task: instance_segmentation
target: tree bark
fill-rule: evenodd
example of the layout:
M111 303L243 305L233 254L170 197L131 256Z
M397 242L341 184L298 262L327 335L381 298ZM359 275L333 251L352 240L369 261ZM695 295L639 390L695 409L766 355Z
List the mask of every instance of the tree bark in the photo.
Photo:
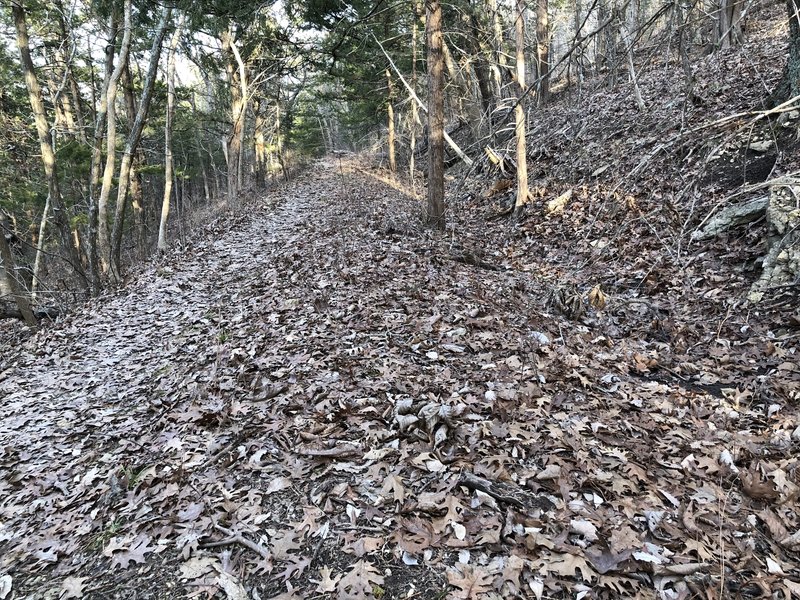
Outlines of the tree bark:
M516 216L520 215L528 199L528 185L526 139L525 112L523 98L526 90L525 77L525 60L524 56L525 40L525 0L516 0L517 11L515 24L516 42L516 73L518 100L515 107L516 163L517 161L517 191L514 211Z
M247 86L246 69L240 53L236 46L231 26L222 33L223 53L233 55L234 63L227 57L226 64L226 69L231 90L231 107L232 129L227 143L228 151L228 197L230 202L236 202L240 191L243 187L243 166L242 157L247 99ZM238 77L238 89L235 83Z
M548 101L550 92L550 59L549 55L550 39L550 29L548 17L548 0L537 0L536 9L536 37L537 41L536 52L536 67L537 77L539 81L539 104L543 104Z
M253 105L254 119L254 140L253 138L255 161L255 172L256 182L259 187L265 186L267 182L267 141L266 130L267 126L266 115L268 108L266 100L262 98L255 101ZM332 151L332 145L328 144L325 134L321 118L319 118L321 130L322 130L326 153Z
M800 0L786 0L789 25L789 45L788 60L781 79L776 88L772 92L766 102L768 108L773 108L786 102L790 99L800 97Z
M488 117L494 109L495 101L490 78L491 53L491 49L486 46L485 39L481 32L483 28L478 15L476 6L471 10L469 15L470 23L470 34L472 50L475 56L475 60L473 64L473 68L478 86L483 114Z
M238 121L239 122L238 133L238 156L236 176L237 186L237 193L243 189L244 185L243 177L244 167L244 149L245 125L248 102L248 89L247 72L246 67L239 50L234 39L231 39L231 50L233 54L237 65L240 89L241 102Z
M130 182L130 194L137 240L136 244L138 249L144 254L146 249L146 232L147 220L142 178L138 169L146 160L140 147L134 155L132 166L133 171ZM130 53L122 74L122 87L124 94L129 125L134 123L137 111L134 89L134 82L130 70Z
M789 56L787 66L787 75L789 87L789 98L800 96L800 0L787 0L787 7L789 18L790 39L789 42Z
M200 133L200 127L194 127L194 135L198 165L200 167L202 175L204 190L204 196L207 203L211 200L211 194L207 167L202 152L202 139ZM197 110L194 94L192 92L191 101L191 105L195 122L199 124L199 114Z
M167 251L167 242L166 238L172 188L174 164L173 155L173 143L172 136L175 100L176 50L180 39L182 24L180 20L174 31L169 45L167 65L167 84L168 88L165 130L165 180L159 227L157 246L159 252Z
M388 152L389 168L391 173L395 173L397 169L396 164L395 141L395 118L393 102L393 89L391 75L388 67L385 72L387 79L387 111L388 133Z
M409 156L409 171L412 187L414 186L415 176L415 163L417 127L420 122L417 103L412 100L411 105L410 141ZM414 14L412 20L411 43L412 41L411 52L412 62L411 85L413 91L416 88L417 82L417 61L418 29L417 21L419 12L421 12L418 2L420 0L412 0L412 9Z
M138 147L144 125L148 115L164 41L167 29L171 19L172 7L163 9L162 16L152 43L149 64L135 120L129 133L120 166L117 199L112 236L112 279L116 282L121 281L121 247L123 231L124 217L132 171L133 157Z
M741 0L720 0L717 12L717 40L719 48L725 49L740 45L744 40L744 36L741 25L742 11Z
M108 39L105 51L105 69L99 105L96 111L95 119L89 187L89 210L87 232L87 254L90 286L96 294L100 289L99 241L99 216L98 187L100 183L100 172L102 156L102 147L107 114L107 93L114 67L114 50L118 27L114 15L109 17L108 32Z
M78 276L81 289L87 290L87 282L81 263L79 250L73 242L68 215L62 203L56 161L40 86L37 79L30 49L24 6L22 0L12 0L11 6L16 32L16 38L29 99L35 121L52 210L57 231L58 231L62 247L72 268Z
M40 223L36 247L36 252L34 262L33 273L31 285L31 299L35 301L40 282L40 277L43 261L45 236L47 221L49 217L51 202L49 194L46 199Z
M10 289L15 302L26 323L33 327L37 327L38 323L31 309L30 302L27 296L21 289L14 276L15 266L11 251L5 237L5 231L0 226L0 274L6 287Z
M499 13L497 0L486 0L488 10L492 20L492 29L494 41L495 51L497 59L492 71L496 89L496 98L502 98L503 80L504 75L507 71L508 67L505 51L505 45L503 35L502 19Z
M100 263L103 273L107 274L111 271L112 255L109 226L109 210L108 205L113 185L113 179L115 171L117 134L116 127L116 100L118 85L126 63L130 46L131 34L131 0L124 0L123 37L116 66L110 76L106 90L106 115L107 127L106 146L107 151L100 193L98 200L98 232L97 241Z
M442 26L442 12L439 0L427 0L426 34L428 47L428 138L428 185L427 222L440 230L445 228L444 185L444 97L443 93L444 73L443 39Z
M65 115L68 121L76 131L79 140L85 144L88 144L84 123L83 110L81 104L81 95L76 80L73 68L73 60L76 53L76 45L71 21L67 20L62 0L54 0L56 16L61 37L61 47L56 54L63 63L63 77L64 85L69 88L62 98Z

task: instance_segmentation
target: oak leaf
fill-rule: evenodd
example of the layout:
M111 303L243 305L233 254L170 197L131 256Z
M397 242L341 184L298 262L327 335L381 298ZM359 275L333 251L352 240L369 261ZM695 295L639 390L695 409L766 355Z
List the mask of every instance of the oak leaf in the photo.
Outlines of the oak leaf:
M375 598L375 588L379 586L383 585L384 579L377 569L370 563L361 559L353 567L350 572L340 580L337 587L338 591L337 598L340 600L359 600Z
M486 571L477 566L476 568L459 563L455 567L447 570L447 578L450 585L459 589L451 597L463 600L477 600L484 594L491 590L492 576Z
M128 549L114 555L112 561L112 568L119 566L124 569L128 568L131 562L139 564L144 563L145 559L144 555L152 552L155 548L149 545L151 538L145 534L139 534L131 543Z
M333 571L328 567L323 567L319 569L320 580L311 580L311 582L317 584L315 591L319 593L332 593L336 591L336 587L343 575L338 575L333 578L331 576Z
M89 578L85 577L76 577L72 576L64 579L61 587L62 595L60 596L60 600L67 600L75 598L82 599L84 592L84 582Z
M596 573L584 558L570 554L563 554L559 555L553 555L554 560L544 565L544 568L548 571L559 575L563 577L575 577L578 570L582 580L587 582L592 580Z

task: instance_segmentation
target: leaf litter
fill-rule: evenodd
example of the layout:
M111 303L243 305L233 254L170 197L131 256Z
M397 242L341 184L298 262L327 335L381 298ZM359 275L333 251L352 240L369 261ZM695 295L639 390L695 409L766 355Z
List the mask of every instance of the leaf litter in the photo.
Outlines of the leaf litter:
M315 178L272 193L265 201L276 208L239 217L226 232L221 224L170 264L154 265L117 297L101 298L87 310L35 336L10 357L1 382L6 417L0 425L2 478L1 573L12 581L15 598L307 597L366 598L643 597L681 598L701 591L726 597L751 589L796 590L798 535L795 412L785 403L771 413L740 389L719 397L676 378L660 381L646 340L609 335L614 319L600 310L580 323L549 313L529 274L510 267L497 272L447 260L451 242L415 225L419 205L357 171L319 163ZM695 359L699 371L719 381L721 361ZM405 233L384 233L389 219L407 222Z

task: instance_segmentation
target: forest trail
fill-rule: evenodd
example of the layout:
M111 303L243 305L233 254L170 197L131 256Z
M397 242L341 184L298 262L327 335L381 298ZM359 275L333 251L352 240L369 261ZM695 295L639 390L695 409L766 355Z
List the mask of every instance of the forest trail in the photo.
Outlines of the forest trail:
M118 296L103 299L28 340L20 351L4 350L0 386L5 417L0 423L0 590L8 584L17 598L447 598L570 597L589 589L598 597L682 597L698 589L727 598L765 578L790 593L797 591L797 564L791 557L800 540L794 521L797 413L772 392L769 410L736 390L715 340L700 340L690 371L659 370L652 345L631 326L634 319L611 309L576 322L553 313L534 256L523 262L480 235L503 235L480 224L455 236L434 233L417 225L422 205L351 162L327 161L218 224L168 262L151 265ZM791 360L774 348L747 373L737 366L731 377L758 379L767 394L793 375Z
M0 426L0 440L6 445L19 438L37 440L43 449L51 445L50 435L64 434L76 443L68 451L81 455L97 446L98 438L111 441L128 436L132 419L144 418L159 406L174 400L178 390L170 389L169 378L172 372L186 372L199 364L197 358L224 329L223 321L242 319L244 308L239 301L258 279L271 257L271 248L291 245L304 218L313 217L296 194L272 213L260 211L251 219L242 220L243 228L231 228L218 240L204 240L200 247L193 247L177 268L153 267L116 297L99 299L92 308L73 317L66 325L44 335L1 375L6 414ZM98 436L86 434L97 430Z

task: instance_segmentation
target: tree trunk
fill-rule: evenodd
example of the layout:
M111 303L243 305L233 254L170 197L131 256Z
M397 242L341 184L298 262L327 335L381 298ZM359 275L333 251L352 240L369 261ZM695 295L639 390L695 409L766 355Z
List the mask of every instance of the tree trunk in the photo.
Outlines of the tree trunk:
M123 231L124 217L132 170L133 157L138 147L144 125L147 118L155 84L162 49L167 29L171 19L172 9L168 7L164 9L151 47L150 60L136 116L127 140L120 166L117 198L112 237L112 277L115 282L121 281L121 247Z
M789 98L800 96L800 0L787 0L787 6L789 18L790 39L789 40L789 54L787 66L787 76L789 88Z
M146 236L147 219L142 180L139 168L146 160L140 148L133 157L132 172L130 183L130 194L137 240L136 245L144 257L147 245ZM122 88L124 93L128 123L134 123L137 111L134 89L134 82L130 72L130 54L122 74Z
M10 290L18 308L26 323L33 327L37 327L38 323L30 307L30 301L19 285L14 275L15 269L15 265L10 248L6 240L4 227L0 227L0 279L2 279L3 286Z
M289 180L287 168L285 163L283 139L281 117L281 109L280 100L278 96L275 111L275 136L276 155L282 176L285 181Z
M255 161L255 176L257 187L264 187L267 183L267 138L266 131L267 125L266 114L268 107L266 100L262 98L255 100L253 105L254 119L254 133L253 142ZM332 151L332 146L328 144L325 134L324 126L321 117L318 117L325 147L326 153Z
M518 98L515 109L516 160L517 164L517 191L514 211L516 216L520 215L528 199L528 188L526 140L525 113L523 99L525 91L525 60L524 56L525 40L525 0L516 0L517 11L515 27L516 37L516 73Z
M123 38L117 63L110 77L106 91L107 129L106 142L107 152L100 194L98 200L98 245L100 262L103 273L107 274L111 271L112 255L109 226L109 211L108 204L111 193L115 171L117 134L116 127L116 100L118 84L125 66L130 46L131 34L131 0L125 0L124 12Z
M443 92L444 76L443 38L442 27L442 12L439 0L427 0L426 34L428 47L428 144L428 185L427 222L439 229L445 229L444 184L444 96Z
M392 173L396 173L395 136L395 119L393 101L393 89L391 75L388 67L385 72L387 79L387 111L388 133L388 152L389 168Z
M502 98L503 82L504 75L507 71L508 67L505 51L505 46L503 34L502 20L499 13L497 0L486 0L488 10L492 20L492 29L497 60L492 70L496 89L496 98Z
M415 176L415 164L416 142L417 126L420 122L417 103L412 100L411 105L410 141L409 156L409 171L412 187L414 186ZM413 11L411 39L412 44L411 51L412 63L411 84L412 90L416 90L417 80L417 61L418 29L417 21L420 10L418 0L412 0L412 9Z
M550 29L548 17L548 0L537 0L536 9L536 37L537 41L536 52L536 71L539 82L539 104L543 104L548 101L550 92L550 61L549 57L550 37Z
M725 49L740 45L744 40L744 36L741 24L742 14L742 7L741 0L720 0L717 12L717 40L719 48Z
M773 108L791 99L800 96L800 0L786 0L789 24L789 45L788 60L781 79L777 86L772 92L766 102L768 108Z
M58 231L62 247L72 268L79 277L79 284L83 290L87 289L87 281L81 263L79 249L74 245L68 216L62 204L56 161L40 86L36 77L34 65L31 57L25 12L22 0L13 0L11 6L16 32L17 45L19 50L24 77L37 130L45 175L48 185L48 192L56 227Z
M40 276L44 253L44 246L46 227L51 205L51 200L48 194L43 211L38 234L31 286L31 297L34 301L40 284Z
M209 183L208 170L202 154L202 139L200 133L200 127L194 127L194 135L198 165L200 167L203 181L205 202L209 202L211 199L211 193ZM191 100L191 105L195 122L199 124L199 115L197 111L194 93L192 93Z
M57 81L57 70L58 60L54 51L45 59L49 61L49 65L45 65L44 70L52 108L54 116L53 131L51 138L56 146L60 135L66 134L71 137L74 135L74 123L70 126L69 119L65 113L62 100L66 82Z
M63 61L63 81L69 92L65 93L62 99L65 115L77 132L78 139L85 144L89 144L86 134L80 93L73 70L73 60L76 53L76 45L72 25L65 17L66 13L61 0L54 0L56 17L61 37L61 47L57 52L57 56Z
M173 172L174 168L172 135L174 114L175 98L176 52L181 33L182 20L180 20L173 33L168 49L167 82L168 90L165 129L165 180L157 245L158 251L163 252L167 251L167 242L166 238L172 188Z
M478 86L483 114L488 117L494 108L495 101L490 78L491 53L491 49L486 46L485 39L482 33L483 27L477 15L477 7L470 11L469 17L470 21L470 35L472 51L475 56L475 60L473 64L473 68Z
M246 69L240 53L236 46L231 26L222 33L223 53L233 55L234 61L226 60L226 71L228 75L228 82L231 87L231 108L232 128L228 143L228 196L230 202L235 202L243 186L243 163L242 158L247 99L247 86ZM238 89L235 83L238 77Z
M241 192L244 186L243 176L244 168L244 147L245 129L248 100L248 92L247 71L239 50L233 38L231 41L231 50L237 63L240 88L241 103L239 112L238 143L238 155L236 176L237 178L237 192Z
M100 96L99 106L96 111L95 118L92 158L90 171L89 192L89 209L87 235L89 280L94 292L98 294L100 287L99 244L99 216L98 187L100 183L100 171L102 155L103 134L106 123L107 109L107 93L114 68L114 55L115 41L117 34L117 22L113 15L109 17L108 34L108 40L106 46L104 79Z

